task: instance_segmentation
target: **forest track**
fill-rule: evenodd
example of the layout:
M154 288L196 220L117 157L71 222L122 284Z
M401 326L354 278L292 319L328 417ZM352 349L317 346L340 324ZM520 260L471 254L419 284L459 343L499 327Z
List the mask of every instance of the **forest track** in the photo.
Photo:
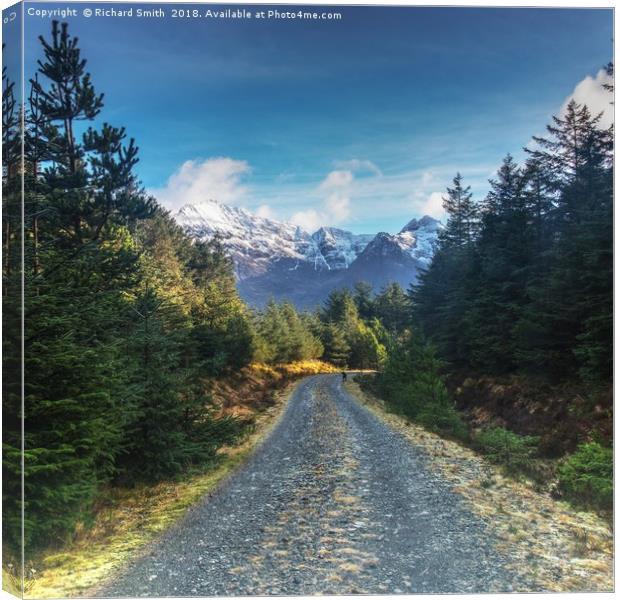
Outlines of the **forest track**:
M539 591L510 568L510 557L501 555L495 548L496 537L482 519L471 512L442 476L429 469L424 453L358 403L344 389L339 375L320 375L303 380L294 391L280 422L248 462L216 491L200 503L95 595L104 596L198 596L287 594L418 593L494 592L518 590Z

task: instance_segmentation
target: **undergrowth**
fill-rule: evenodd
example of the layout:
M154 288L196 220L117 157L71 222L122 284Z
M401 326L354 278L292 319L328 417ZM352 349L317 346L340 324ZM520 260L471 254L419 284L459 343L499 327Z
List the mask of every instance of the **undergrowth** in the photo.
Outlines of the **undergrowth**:
M78 525L70 539L29 556L26 567L25 596L30 597L65 597L79 595L91 590L127 560L136 551L183 516L188 508L213 489L216 485L245 459L265 433L282 403L274 406L275 392L301 376L336 371L334 367L320 361L305 361L286 365L272 366L252 364L245 375L248 380L254 381L255 403L250 396L243 400L253 406L253 413L240 420L225 412L211 422L205 422L205 432L214 436L214 456L200 465L189 465L180 476L157 482L139 482L129 486L109 485L100 489L89 517ZM21 587L19 561L12 561L4 554L3 589L17 595ZM263 402L266 392L271 400L268 407Z
M613 450L595 441L581 443L575 452L557 460L542 459L539 437L519 434L503 427L495 426L476 431L472 430L447 396L447 391L435 373L430 382L427 377L417 377L415 381L427 381L423 386L402 385L386 386L381 374L377 376L368 374L356 376L356 380L362 389L384 400L386 410L401 415L431 431L456 440L484 455L492 462L502 467L508 476L518 479L525 476L539 488L550 490L577 507L596 510L608 514L613 506Z
M592 505L605 510L611 509L613 505L613 449L594 441L581 444L574 453L564 459L558 469L559 488L568 496L585 505Z

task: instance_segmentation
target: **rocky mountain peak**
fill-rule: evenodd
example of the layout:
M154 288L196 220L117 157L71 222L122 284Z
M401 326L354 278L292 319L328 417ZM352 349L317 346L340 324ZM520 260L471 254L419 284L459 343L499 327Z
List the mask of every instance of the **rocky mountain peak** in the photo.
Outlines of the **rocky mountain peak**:
M300 306L308 306L322 301L333 288L350 286L360 280L369 281L378 289L387 282L396 281L406 286L416 279L419 269L427 267L432 258L441 223L429 216L411 220L399 233L357 234L334 227L324 226L311 234L296 225L260 217L245 209L208 200L197 204L184 206L174 216L191 236L203 240L219 235L226 250L234 261L240 293L250 304L263 305L270 297L288 298Z
M419 219L414 218L405 225L401 231L401 233L409 231L414 232L420 229L438 229L442 227L441 222L434 218L426 215Z

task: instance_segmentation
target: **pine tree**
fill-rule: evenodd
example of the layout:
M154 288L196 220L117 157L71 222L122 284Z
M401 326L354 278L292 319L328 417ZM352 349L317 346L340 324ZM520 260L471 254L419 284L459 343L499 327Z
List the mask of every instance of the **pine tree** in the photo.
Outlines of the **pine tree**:
M154 290L147 287L137 298L133 307L136 316L133 325L129 353L136 357L133 375L130 382L132 412L130 421L124 429L123 454L119 467L132 478L154 480L175 474L190 462L185 435L180 426L183 415L183 406L181 402L182 379L180 369L180 343L166 331L165 320L160 312L163 302Z
M121 358L126 299L123 295L133 285L138 260L127 231L139 218L150 215L151 204L136 187L132 172L136 158L134 145L124 145L124 132L106 127L100 135L91 129L80 143L75 134L74 122L92 120L102 108L102 97L95 93L75 38L69 38L66 25L53 24L51 43L42 40L45 56L33 81L25 121L27 130L24 134L26 155L18 176L23 176L25 191L25 265L24 342L26 381L24 401L25 439L25 540L27 545L61 539L83 515L92 500L99 484L112 476L125 422L123 406L128 370ZM16 439L21 417L16 401L4 405L10 415L6 440Z
M409 325L411 310L409 299L407 295L398 283L394 282L385 286L385 287L376 297L374 303L375 309L375 313L387 330L393 334L397 334L401 332Z
M480 218L478 206L473 200L469 186L464 188L461 175L457 173L453 181L453 187L447 187L447 194L444 198L444 207L448 216L446 227L440 234L439 244L432 263L428 270L421 274L416 284L408 291L414 319L419 324L424 334L436 344L443 359L454 367L463 366L469 362L471 353L469 339L464 333L470 326L469 318L466 314L476 281L478 265L475 243L479 234Z
M354 285L353 298L357 308L360 318L367 320L372 318L375 316L374 309L373 288L371 284L363 281L359 281Z
M345 330L349 329L353 329L359 317L358 310L352 295L348 289L332 290L325 302L321 312L321 316L324 322L332 322L339 323Z
M382 366L386 358L386 349L379 341L373 329L360 320L353 332L349 332L348 336L350 347L349 366L354 368L369 369L377 369Z
M474 364L490 372L503 372L512 370L515 365L513 353L515 345L513 333L514 324L527 303L526 288L529 264L532 259L529 244L530 217L526 209L525 181L522 171L508 154L497 174L497 178L490 181L491 189L485 201L482 231L477 246L477 257L479 264L477 285L478 290L467 316Z
M231 259L227 256L218 238L205 243L197 243L193 245L188 264L191 276L202 297L202 301L194 313L194 338L206 367L211 375L219 375L230 369L238 369L250 363L254 353L254 335L250 317L237 292Z
M326 325L323 340L325 351L324 355L326 360L339 367L346 367L348 362L351 349L344 332L337 324L331 322Z
M612 303L612 246L613 242L612 223L613 200L611 163L613 131L599 128L600 115L592 116L586 107L570 102L563 117L554 117L554 123L548 127L549 138L536 137L539 148L529 152L545 171L556 195L550 218L555 238L549 254L545 276L532 286L533 303L528 319L530 330L540 332L534 338L540 342L523 352L523 360L563 377L581 366L583 376L608 379L611 375Z
M21 189L22 185L20 113L14 82L8 77L7 70L3 65L2 76L2 170L2 271L3 374L2 378L3 434L3 503L2 514L4 549L10 559L18 559L22 554L21 519L23 502L21 486L22 473L21 404L21 380L22 310L21 265L22 258L21 215L22 206Z
M477 232L478 224L478 213L476 205L473 201L470 186L463 187L463 178L458 172L453 181L453 188L447 187L447 195L443 197L443 206L447 216L447 224L440 236L440 243L444 246L461 247L473 241Z

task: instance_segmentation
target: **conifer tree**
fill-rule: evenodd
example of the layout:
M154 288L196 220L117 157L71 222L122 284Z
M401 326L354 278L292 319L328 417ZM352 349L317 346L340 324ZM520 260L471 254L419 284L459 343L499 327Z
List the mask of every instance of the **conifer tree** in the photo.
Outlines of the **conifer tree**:
M540 147L530 152L546 172L556 195L555 206L550 216L555 238L548 262L548 270L532 289L534 300L528 322L530 330L540 332L533 337L540 342L523 353L524 360L550 370L558 376L569 374L581 363L584 377L607 378L611 377L612 301L612 174L611 166L613 130L600 129L600 115L592 116L587 108L571 101L563 117L556 117L548 129L549 136L535 138Z
M348 289L332 290L325 302L321 312L322 318L325 322L333 322L341 324L345 330L353 328L359 317L358 310L352 295Z
M354 286L353 296L360 318L367 320L372 318L375 316L374 309L373 288L371 284L363 281L359 281Z
M342 368L347 366L351 349L344 332L337 324L330 322L325 327L323 342L325 350L324 356L326 360L337 366Z
M2 378L3 436L3 536L5 542L5 551L10 559L19 558L22 552L21 529L21 518L23 502L21 486L22 473L21 404L21 378L22 312L21 265L22 255L21 220L22 204L21 191L22 187L20 111L19 100L16 96L15 84L8 76L7 69L3 65L2 76L2 227L2 271L3 374Z
M458 172L453 180L453 187L447 187L447 195L443 197L443 206L447 216L447 224L440 237L441 245L448 246L461 247L473 241L477 232L478 222L477 208L473 200L470 186L464 187L462 176Z
M398 283L394 282L387 285L377 296L374 301L375 313L385 327L390 333L395 334L404 330L409 323L411 310L409 299L407 295Z
M515 321L527 303L526 284L529 264L532 259L529 246L529 235L530 219L526 209L525 178L511 155L507 155L495 178L490 181L491 189L485 201L482 231L477 245L478 275L478 289L468 311L468 331L472 336L472 356L474 364L491 372L508 371L514 368L514 349L513 328Z
M51 42L42 41L45 58L39 62L38 76L33 79L26 118L24 180L26 209L25 222L25 266L24 343L26 379L25 396L25 499L26 507L25 540L28 545L59 539L80 519L93 497L99 484L112 476L125 421L122 406L128 368L121 359L124 301L123 293L132 286L137 260L126 228L150 213L151 205L136 187L132 172L136 157L133 144L123 145L124 132L107 127L100 135L91 129L80 143L75 133L75 122L92 120L102 108L102 97L95 92L75 38L69 38L66 25L53 24ZM16 427L20 417L14 402L9 404L10 428Z

